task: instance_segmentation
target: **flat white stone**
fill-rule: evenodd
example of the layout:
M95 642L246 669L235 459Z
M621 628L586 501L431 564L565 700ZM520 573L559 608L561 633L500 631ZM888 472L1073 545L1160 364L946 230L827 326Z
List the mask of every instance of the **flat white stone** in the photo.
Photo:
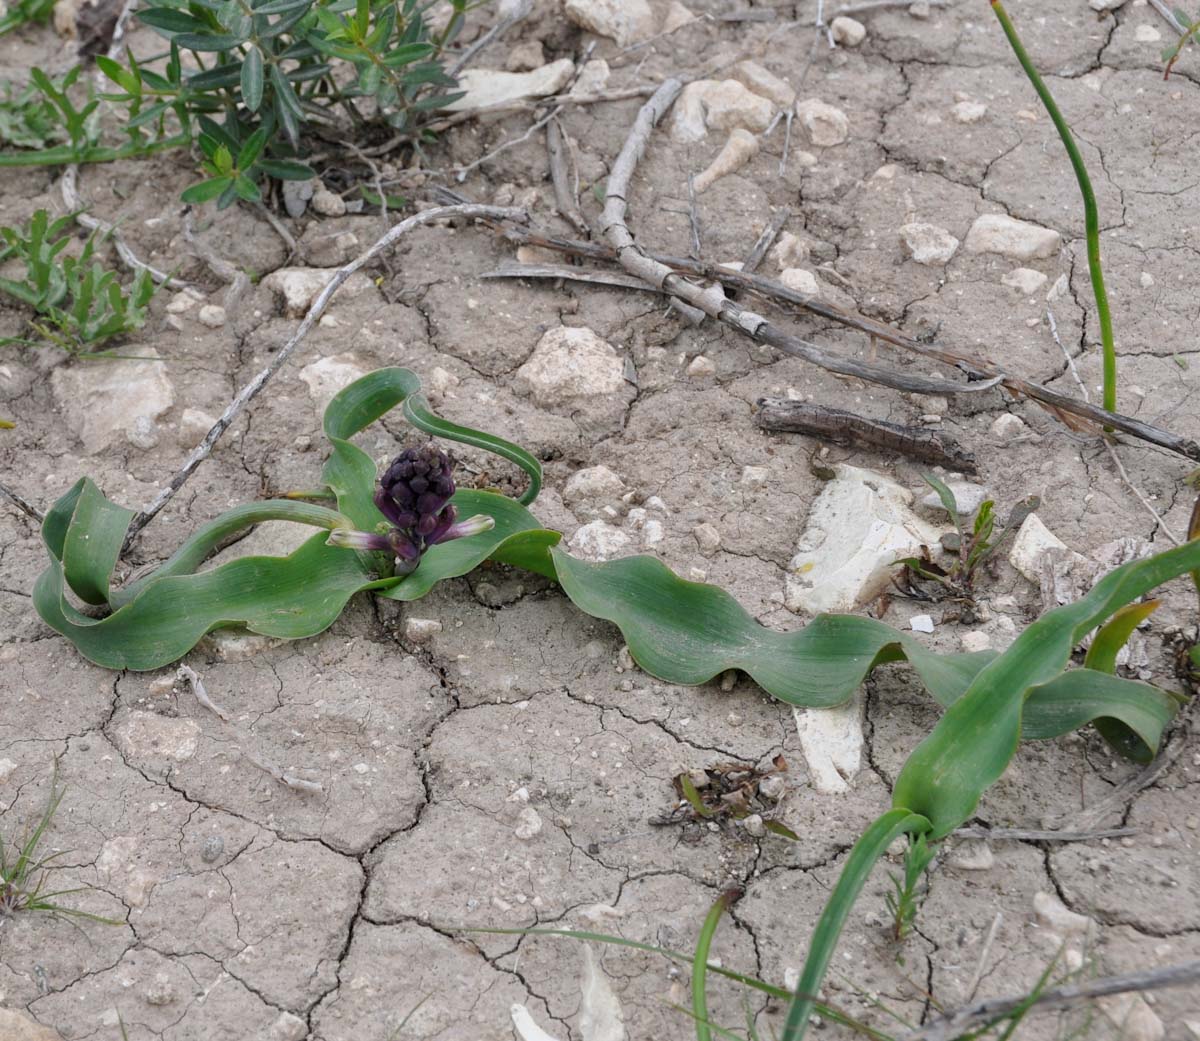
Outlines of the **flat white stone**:
M834 41L848 47L857 47L863 42L867 33L866 27L860 22L847 16L838 16L831 21L830 31Z
M563 491L563 501L570 507L590 506L595 507L614 501L620 497L625 490L625 484L619 475L606 466L599 465L576 471L567 481Z
M300 370L298 376L308 387L310 396L316 404L319 411L323 412L333 397L345 387L365 375L367 371L355 354L347 352L331 357L321 358Z
M567 57L528 72L513 72L491 69L469 69L460 74L458 89L466 92L463 97L446 106L450 111L460 111L506 104L528 98L548 96L559 92L564 88L574 72L574 63ZM317 199L314 195L313 204L316 209Z
M622 555L628 551L631 541L630 537L626 532L603 520L595 520L579 528L570 538L568 545L574 555L588 561L606 561Z
M797 117L812 144L819 147L832 147L844 143L849 137L849 119L843 111L816 98L810 98L797 102L795 109Z
M973 124L978 122L986 115L987 107L984 103L970 101L961 101L952 106L951 113L956 122L963 124Z
M619 395L625 387L623 360L614 348L591 330L583 327L559 327L547 331L541 338L529 358L515 373L517 389L531 396L536 404L547 409L568 409L574 413L581 410L611 419L625 406Z
M827 483L813 505L796 553L789 565L784 604L792 611L814 614L826 611L849 611L879 593L889 583L896 559L917 554L922 546L936 547L942 530L915 515L910 508L914 497L908 490L888 478L865 469L841 464L834 467L836 478Z
M932 224L920 222L913 222L900 226L899 233L902 247L905 253L915 262L923 265L936 266L944 265L952 259L959 246L959 240L947 230Z
M820 285L814 273L802 268L786 268L780 274L779 281L786 287L806 297L816 297L820 295Z
M154 421L175 403L174 387L166 374L166 364L154 348L137 345L124 348L124 352L137 358L97 361L87 365L67 364L54 369L51 378L52 392L64 415L67 427L80 439L87 454L96 454L121 439L141 447L151 447L157 439L147 435L154 431Z
M1015 289L1022 295L1030 296L1038 292L1048 281L1048 277L1041 272L1030 268L1019 267L1014 269L1002 277L1001 283Z
M846 704L830 708L792 708L801 747L812 785L819 792L837 794L848 791L861 766L863 739L860 695L856 694Z
M734 65L731 71L733 77L755 93L768 99L780 108L786 108L796 101L796 91L786 82L756 62L745 60Z
M331 272L324 268L280 268L263 279L262 285L276 295L283 302L286 317L302 317L331 279ZM373 285L366 275L357 272L344 282L337 292L336 300L351 299L370 289Z
M655 16L647 0L566 0L563 10L569 20L591 32L614 40L620 48L650 37L656 30Z
M1058 232L1030 222L1019 220L1000 214L987 214L977 217L968 233L965 245L968 251L974 253L996 253L1021 262L1052 257L1058 253L1061 245L1061 237Z
M960 480L949 480L944 482L953 495L960 515L971 517L985 500L991 497L989 490L984 486ZM947 512L936 491L932 490L920 498L919 505L943 512Z
M1009 560L1013 567L1026 578L1036 584L1040 584L1043 570L1043 561L1048 553L1068 553L1068 547L1050 531L1035 513L1031 513L1022 524L1016 535L1009 553Z

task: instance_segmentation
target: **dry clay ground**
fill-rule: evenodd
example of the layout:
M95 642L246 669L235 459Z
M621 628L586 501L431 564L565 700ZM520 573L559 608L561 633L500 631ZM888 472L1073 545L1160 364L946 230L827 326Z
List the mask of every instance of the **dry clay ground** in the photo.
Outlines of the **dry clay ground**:
M133 1039L503 1039L516 1002L556 1038L688 1039L687 975L657 956L548 938L455 934L453 925L585 927L688 951L708 905L725 886L745 888L714 945L722 963L781 982L801 965L808 936L849 845L884 805L902 759L937 715L906 669L889 666L864 686L864 760L844 793L816 790L790 713L749 682L679 689L629 667L616 629L583 616L548 582L494 568L445 584L411 607L358 599L325 635L289 645L225 634L186 658L233 717L235 733L161 673L113 673L90 665L34 616L29 593L45 559L34 525L7 505L0 512L0 795L6 839L42 807L55 757L67 791L46 843L65 852L54 885L90 887L68 901L123 923L114 927L19 915L0 931L0 1001L72 1039ZM442 414L524 443L547 463L539 517L570 535L598 516L685 575L700 569L771 627L803 624L783 603L787 569L821 482L810 471L811 440L760 433L751 414L758 396L792 394L901 422L944 411L943 428L973 450L1000 510L1038 493L1046 526L1084 555L1124 535L1165 542L1094 438L1072 434L1035 407L989 395L932 403L831 376L712 326L686 326L653 298L613 289L480 280L512 251L482 229L429 227L408 237L371 283L352 288L137 545L129 570L160 560L193 528L236 502L313 484L324 454L318 411L331 390L357 371L402 364L424 375ZM786 173L778 174L783 127L763 139L758 158L699 197L704 256L741 260L775 207L786 206L824 293L917 333L935 330L1020 374L1077 392L1044 319L1048 290L1060 334L1093 394L1100 377L1076 188L1054 133L983 4L963 2L919 20L902 10L871 14L858 49L821 50L800 91L846 113L848 141L819 149L797 129ZM979 808L979 822L1006 827L1137 826L1136 837L1071 844L1012 841L952 846L935 871L916 933L898 950L885 922L886 870L877 870L841 944L828 989L834 1002L869 1015L874 998L915 1023L933 1007L1028 989L1064 940L1089 975L1128 971L1200 957L1200 757L1193 743L1131 804L1103 802L1134 771L1090 733L1025 748ZM1080 0L1014 1L1011 10L1076 127L1097 186L1119 338L1122 409L1196 438L1199 96L1193 56L1164 84L1157 60L1167 26L1139 0L1101 17ZM115 371L97 419L96 367L14 350L0 366L3 412L19 424L0 444L4 479L44 505L88 473L117 501L138 506L154 493L232 396L297 325L261 282L215 329L165 292L128 354L157 350L164 361ZM178 194L194 170L184 155L84 170L81 187L94 213L120 222L134 250L194 281L219 306L224 292L184 237ZM810 51L814 3L797 5L809 28L699 20L632 53L599 38L614 89L750 55L783 79L796 78ZM781 751L791 766L777 816L801 838L648 824L672 803L672 775L729 760L763 766ZM298 256L252 211L199 214L199 246L261 277L283 266L331 267L379 235L376 216L296 220ZM658 130L634 182L631 225L643 243L679 254L689 247L685 178L710 163L725 135L681 145ZM1026 263L961 248L946 265L906 260L896 230L912 220L940 225L960 240L984 213L1007 213L1062 232L1062 249ZM534 396L520 370L546 331L585 326L610 345L624 379L586 397ZM462 188L476 198L528 203L539 223L558 228L540 133L470 174ZM1001 648L1042 608L1039 590L1004 562L982 582L983 623L939 622L929 643L953 651L976 629ZM637 100L566 110L586 214L639 106ZM1106 1008L1081 1035L1171 1038L1195 1037L1200 994L1180 990ZM1184 461L1130 443L1119 450L1128 471L1178 534L1190 508ZM529 125L519 116L459 127L426 153L426 167L463 165ZM1171 685L1172 632L1194 623L1194 596L1180 583L1153 622L1143 671ZM62 204L53 170L6 173L2 214L8 224ZM546 3L519 32L549 59L580 54L588 37ZM718 979L709 985L718 1022L778 1030L780 1011ZM66 66L62 44L39 29L2 42L9 66ZM919 492L919 468L905 459L834 449L830 458L870 467ZM622 485L563 504L568 477L602 463ZM159 398L154 422L131 428L127 386L151 381ZM360 440L382 462L407 439L402 422L390 419ZM320 795L284 788L250 759L278 762L323 784ZM799 330L854 356L867 356L863 338L797 319ZM464 476L517 488L514 473L467 451ZM295 545L298 534L261 529L226 555ZM1048 276L1028 294L1000 281L1018 265ZM884 619L900 627L930 606L894 598ZM1018 1036L1063 1037L1065 1025L1048 1016ZM420 200L423 177L404 173L400 189ZM987 107L964 123L951 110L964 101ZM603 1032L616 1002L626 1032ZM4 332L17 332L21 315L3 311Z

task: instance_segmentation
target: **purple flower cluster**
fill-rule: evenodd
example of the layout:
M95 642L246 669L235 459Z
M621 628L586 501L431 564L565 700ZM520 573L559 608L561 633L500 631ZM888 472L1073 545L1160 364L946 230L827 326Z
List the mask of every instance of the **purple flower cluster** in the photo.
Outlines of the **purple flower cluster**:
M387 520L389 527L386 532L372 533L341 529L332 530L328 540L329 544L354 549L389 552L394 556L398 571L405 573L415 569L422 555L430 546L489 530L494 526L494 518L481 515L457 522L457 510L450 502L455 492L452 461L445 452L429 444L406 450L392 462L384 473L374 497L375 504Z

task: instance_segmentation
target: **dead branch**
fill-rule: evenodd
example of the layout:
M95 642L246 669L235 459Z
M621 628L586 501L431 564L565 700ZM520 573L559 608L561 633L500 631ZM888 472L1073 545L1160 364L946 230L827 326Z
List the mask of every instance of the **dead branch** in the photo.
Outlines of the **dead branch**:
M1038 830L978 827L973 826L956 829L953 833L954 838L964 838L1000 841L1004 840L1034 842L1059 842L1063 843L1097 841L1102 839L1121 838L1139 834L1141 829L1131 827L1091 830Z
M588 233L587 225L580 212L576 198L568 179L564 135L557 116L546 123L546 141L549 164L557 212L583 235Z
M314 300L297 329L268 365L243 387L168 484L131 521L123 549L127 551L136 536L170 500L208 456L216 442L239 414L288 360L323 313L342 284L414 228L438 221L454 218L504 220L519 221L527 218L522 209L469 204L438 207L423 211L397 224L357 258L334 271L328 282Z
M922 462L972 474L978 472L974 458L950 438L938 431L872 419L847 411L799 401L763 398L758 400L759 410L756 415L757 424L766 431L800 433L842 446L881 449L909 456Z
M638 246L625 221L630 181L655 125L682 89L682 81L673 78L665 81L641 109L610 174L602 218L602 231L614 249L619 263L627 271L756 341L801 358L828 370L909 392L920 393L958 393L983 390L1001 380L986 381L970 386L936 378L912 376L834 355L813 344L786 333L758 314L747 310L726 298L720 286L714 283L706 289L685 280L668 266L654 259Z
M0 482L0 496L6 499L40 525L44 519L44 513L31 503L26 500L18 493L4 484Z
M793 305L821 317L875 337L885 342L961 370L972 380L995 379L1012 394L1033 399L1061 418L1060 413L1079 417L1099 427L1110 427L1143 441L1200 463L1200 443L1119 413L1111 412L1084 401L1008 374L997 366L950 347L919 342L884 324L801 295L771 279L706 262L663 254L646 254L678 272L710 278L733 290L749 290L761 297ZM600 244L566 239L538 230L494 225L510 242L533 245L589 259L615 261L616 253ZM465 202L464 197L439 187L434 193L444 198ZM977 388L947 382L948 389L937 393L970 391Z
M1047 1011L1069 1009L1105 996L1136 991L1156 990L1188 985L1200 980L1200 959L1162 968L1103 978L1080 984L1074 984L1048 989L1033 997L1026 995L1017 997L985 1000L966 1007L901 1036L901 1041L948 1041L961 1036L972 1026L996 1021L1020 1010Z
M747 274L753 274L757 269L791 215L790 208L783 207L774 213L771 220L761 234L743 264L741 270Z

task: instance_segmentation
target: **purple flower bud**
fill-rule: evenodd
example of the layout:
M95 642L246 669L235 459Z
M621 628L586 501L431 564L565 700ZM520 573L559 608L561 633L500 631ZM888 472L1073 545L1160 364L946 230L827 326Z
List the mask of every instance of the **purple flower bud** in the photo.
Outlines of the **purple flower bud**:
M383 535L338 528L329 535L328 544L353 549L390 552L395 560L397 574L407 574L416 568L422 554L431 546L484 532L495 526L494 518L480 514L463 521L457 521L457 509L449 502L455 492L451 461L447 454L430 444L406 450L392 462L380 479L380 484L373 501L392 527Z

